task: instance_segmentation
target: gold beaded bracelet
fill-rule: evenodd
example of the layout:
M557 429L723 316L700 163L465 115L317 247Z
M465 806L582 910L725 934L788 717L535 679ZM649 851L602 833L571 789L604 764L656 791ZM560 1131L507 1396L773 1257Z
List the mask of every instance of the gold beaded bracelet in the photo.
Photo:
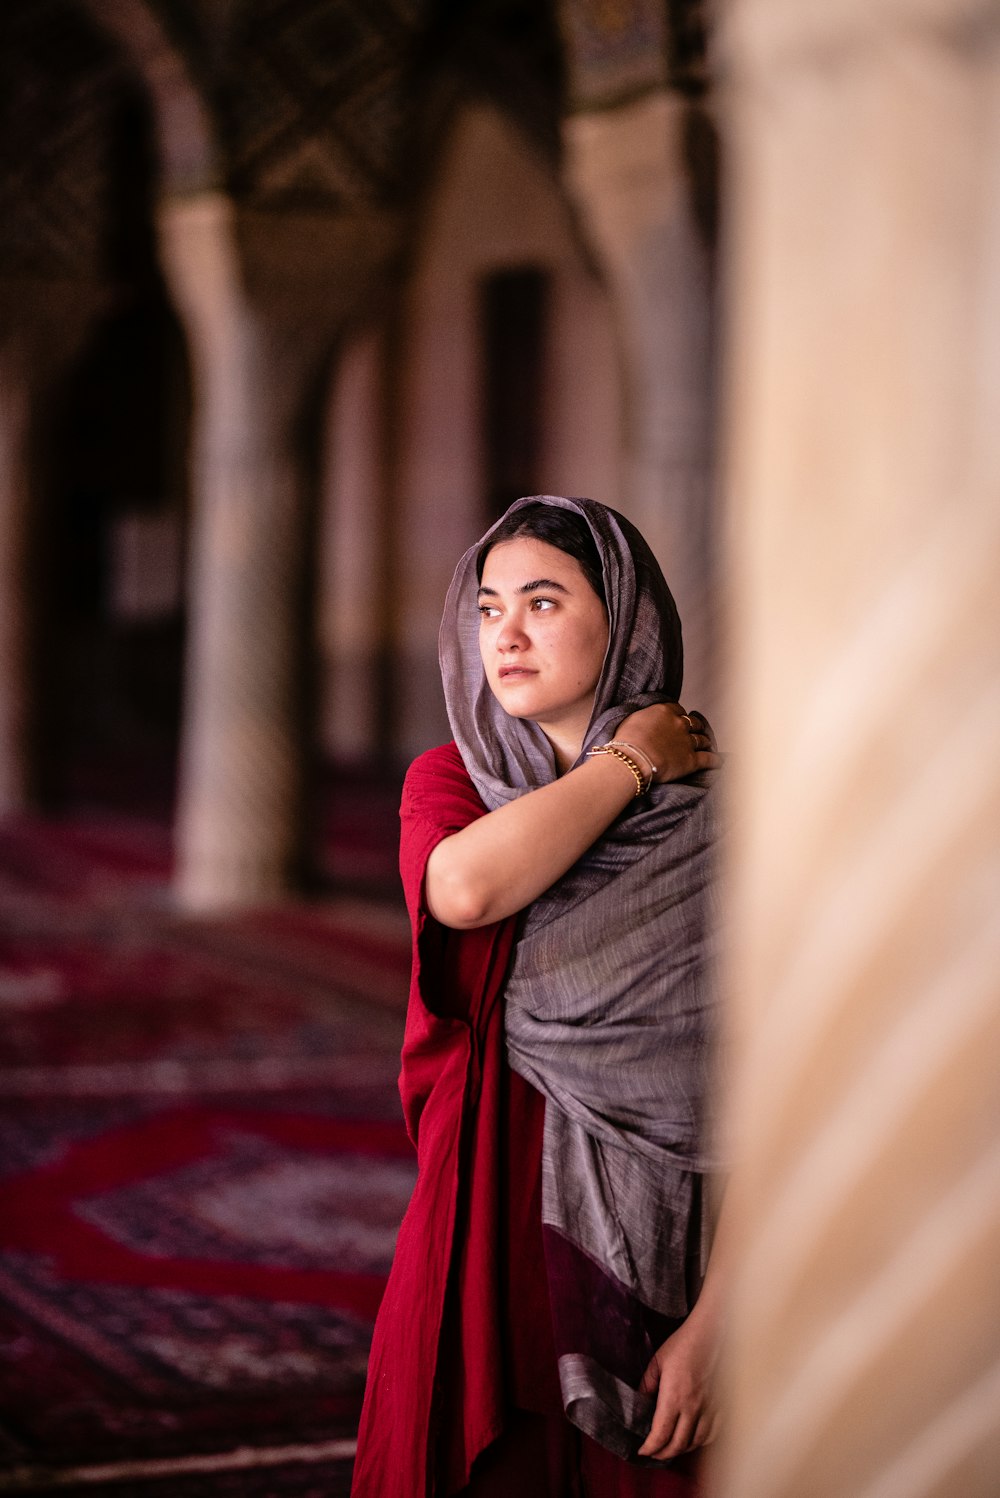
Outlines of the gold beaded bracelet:
M626 741L614 739L607 742L610 747L616 747L626 752L630 755L642 759L648 767L646 774L646 782L644 790L648 792L652 785L658 771L657 767L646 752L638 747Z
M614 756L626 765L632 773L636 782L635 796L638 797L644 794L647 788L644 782L644 778L637 763L621 749L610 743L596 746L587 751L586 757L592 757L597 755L606 754Z

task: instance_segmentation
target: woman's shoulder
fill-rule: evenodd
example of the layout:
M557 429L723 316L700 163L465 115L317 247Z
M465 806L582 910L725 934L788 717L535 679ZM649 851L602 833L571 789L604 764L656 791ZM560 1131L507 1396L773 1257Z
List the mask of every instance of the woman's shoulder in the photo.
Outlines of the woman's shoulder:
M468 811L479 815L484 809L454 740L423 752L409 766L404 779L401 812L403 816L432 813L436 816L461 807Z
M427 858L437 843L445 837L461 830L486 813L455 744L446 744L425 752L412 763L405 777L400 808L401 835L400 860L405 887L420 889Z
M458 784L465 782L472 784L456 743L450 741L424 751L411 762L404 777L404 794L441 784Z
M412 761L406 773L406 779L413 777L419 778L426 774L462 772L468 776L457 745L453 739L445 743L425 750Z

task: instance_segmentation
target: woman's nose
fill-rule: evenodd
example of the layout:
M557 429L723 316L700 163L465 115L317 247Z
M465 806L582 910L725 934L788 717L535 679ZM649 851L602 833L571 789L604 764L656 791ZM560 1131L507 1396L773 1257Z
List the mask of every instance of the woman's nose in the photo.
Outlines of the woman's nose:
M525 633L518 620L509 615L504 620L497 635L497 646L500 651L523 648L526 641Z

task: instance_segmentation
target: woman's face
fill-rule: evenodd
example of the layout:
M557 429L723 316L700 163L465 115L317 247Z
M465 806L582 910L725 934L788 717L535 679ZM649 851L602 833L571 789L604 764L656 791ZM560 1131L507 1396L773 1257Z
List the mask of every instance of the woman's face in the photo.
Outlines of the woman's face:
M508 715L534 720L557 746L575 746L574 759L590 721L595 692L608 644L608 622L605 609L575 558L544 541L526 536L497 544L486 557L479 596L481 654L489 687Z

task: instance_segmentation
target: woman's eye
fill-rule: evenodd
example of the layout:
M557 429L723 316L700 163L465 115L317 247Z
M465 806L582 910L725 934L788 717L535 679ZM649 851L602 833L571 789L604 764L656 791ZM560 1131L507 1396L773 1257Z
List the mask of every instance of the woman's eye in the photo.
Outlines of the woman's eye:
M531 607L536 611L546 611L555 606L555 600L543 597L537 597L532 599Z
M494 618L499 615L499 609L493 606L486 604L481 604L477 607L481 619Z

